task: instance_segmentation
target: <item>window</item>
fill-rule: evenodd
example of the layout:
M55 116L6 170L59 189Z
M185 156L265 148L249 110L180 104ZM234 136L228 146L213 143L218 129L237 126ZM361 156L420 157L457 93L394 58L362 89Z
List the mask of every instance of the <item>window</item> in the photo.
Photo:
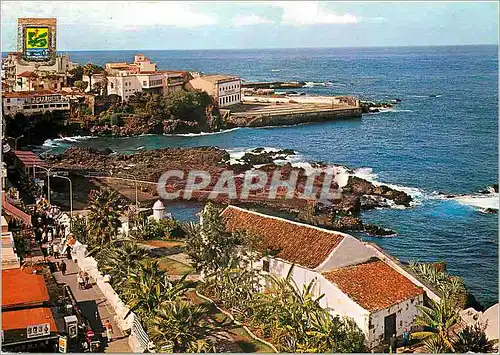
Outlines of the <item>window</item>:
M110 84L111 89L115 88L114 87L114 83L112 81Z
M6 110L10 110L10 106L6 106Z
M263 260L263 265L262 270L265 272L269 272L270 270L270 262L267 260Z
M143 81L143 86L146 86L147 84L147 82L145 81Z
M10 98L7 98L7 103L10 103Z

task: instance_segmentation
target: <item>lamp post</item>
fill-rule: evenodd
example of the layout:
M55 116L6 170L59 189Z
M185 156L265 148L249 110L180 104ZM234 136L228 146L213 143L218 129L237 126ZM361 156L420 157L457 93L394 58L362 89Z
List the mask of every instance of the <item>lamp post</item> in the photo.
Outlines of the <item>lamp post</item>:
M135 187L135 197L136 207L137 213L139 210L138 195L138 191L137 178L135 175L128 173L121 173L120 171L120 175L126 175L133 178L134 179ZM114 177L110 176L112 177L110 178L119 179L118 177ZM112 171L110 175L113 175Z
M33 167L44 169L46 171L47 175L47 190L48 196L47 194L48 200L49 206L51 201L50 198L50 170L53 168L47 168L40 166L36 165Z
M55 174L52 176L55 177L65 179L69 181L70 189L70 214L71 220L72 221L73 215L73 211L72 194L72 182L70 178L63 176ZM72 222L71 222L70 223L70 229L71 231L71 226Z
M14 139L15 141L15 151L17 151L17 143L18 139L22 138L23 137L25 136L23 135L21 135L16 138L8 136L8 138Z

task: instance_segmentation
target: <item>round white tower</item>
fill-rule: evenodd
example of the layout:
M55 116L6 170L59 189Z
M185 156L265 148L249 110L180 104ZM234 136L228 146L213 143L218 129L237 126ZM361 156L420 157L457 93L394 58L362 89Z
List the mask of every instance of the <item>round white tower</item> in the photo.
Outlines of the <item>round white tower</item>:
M154 203L153 208L153 218L156 218L154 219L159 220L163 218L165 213L165 209L164 204L160 201L162 200L158 200Z

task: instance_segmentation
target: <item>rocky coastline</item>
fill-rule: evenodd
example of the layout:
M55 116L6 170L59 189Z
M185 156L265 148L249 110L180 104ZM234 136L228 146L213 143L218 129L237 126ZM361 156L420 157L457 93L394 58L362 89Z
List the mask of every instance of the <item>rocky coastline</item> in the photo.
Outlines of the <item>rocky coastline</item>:
M180 170L186 173L192 170L200 170L208 172L213 178L206 190L211 190L223 171L232 170L235 176L236 189L240 192L243 181L242 173L256 167L270 176L276 171L280 171L283 181L293 172L298 173L297 190L304 186L308 177L306 169L286 161L297 153L288 149L269 151L264 148L257 148L246 152L238 159L232 159L227 151L214 147L178 148L169 148L141 151L134 154L117 154L110 150L100 151L90 148L78 148L74 147L59 155L50 155L46 159L51 166L67 170L79 174L90 172L104 174L112 173L116 177L131 175L144 182L140 184L141 191L147 192L153 196L157 195L156 184L162 173L168 170ZM363 223L359 217L361 212L368 209L387 207L387 202L408 207L413 199L404 192L395 190L383 185L377 186L366 180L350 175L341 190L341 194L332 201L307 200L298 198L287 199L281 198L269 199L266 191L252 195L247 199L232 199L223 195L217 198L217 203L248 204L289 214L298 220L331 229L345 231L358 231L377 236L393 236L395 232L381 227ZM199 193L191 198L197 201L206 201L209 193ZM312 163L311 167L321 170L333 167L323 163ZM314 189L321 190L323 179L321 175L314 181ZM182 189L186 182L182 178L169 188ZM334 180L331 185L332 190L339 189L338 183Z

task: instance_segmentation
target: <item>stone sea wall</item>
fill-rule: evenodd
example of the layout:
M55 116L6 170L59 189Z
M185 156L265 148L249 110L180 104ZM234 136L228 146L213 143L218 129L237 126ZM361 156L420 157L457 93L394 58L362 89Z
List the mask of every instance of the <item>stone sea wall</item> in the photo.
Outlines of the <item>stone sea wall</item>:
M287 113L272 115L259 114L231 115L225 119L225 124L229 127L255 127L272 126L291 125L305 123L321 122L331 120L343 118L352 118L361 117L362 113L359 107L354 108L323 110L319 110L308 112L292 112Z

